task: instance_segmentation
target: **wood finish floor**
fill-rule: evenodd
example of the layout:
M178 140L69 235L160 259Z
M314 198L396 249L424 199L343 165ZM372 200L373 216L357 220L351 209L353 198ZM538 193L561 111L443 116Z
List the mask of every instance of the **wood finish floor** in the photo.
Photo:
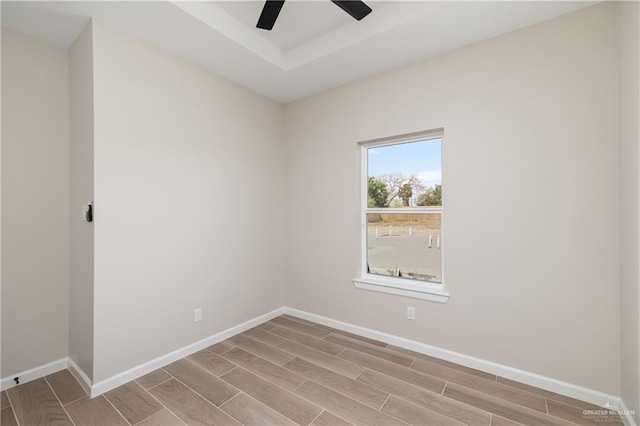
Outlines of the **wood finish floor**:
M436 425L509 426L513 425L622 424L620 417L583 415L584 410L603 410L597 406L421 354L289 316L284 315L164 367L93 399L88 398L80 385L69 371L65 370L2 392L1 425L203 425L407 425Z

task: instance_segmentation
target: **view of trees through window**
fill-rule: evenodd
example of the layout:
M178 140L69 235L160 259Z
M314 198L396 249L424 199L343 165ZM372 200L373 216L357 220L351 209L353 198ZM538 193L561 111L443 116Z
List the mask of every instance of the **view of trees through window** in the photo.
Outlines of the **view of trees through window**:
M437 283L442 283L442 240L441 225L442 219L441 138L435 138L412 142L371 147L367 147L367 207L366 211L367 231L367 268L369 273Z

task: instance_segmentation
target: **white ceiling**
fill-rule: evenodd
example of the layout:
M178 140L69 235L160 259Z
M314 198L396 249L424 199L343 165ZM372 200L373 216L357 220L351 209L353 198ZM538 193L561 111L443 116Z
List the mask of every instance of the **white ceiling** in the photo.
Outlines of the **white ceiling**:
M137 37L277 101L288 102L523 27L593 4L598 1L515 1L509 2L463 1L365 1L374 11L361 21L357 22L329 0L287 0L273 30L269 32L254 28L264 3L260 1L44 1L2 1L2 25L64 47L69 47L90 18L119 28Z

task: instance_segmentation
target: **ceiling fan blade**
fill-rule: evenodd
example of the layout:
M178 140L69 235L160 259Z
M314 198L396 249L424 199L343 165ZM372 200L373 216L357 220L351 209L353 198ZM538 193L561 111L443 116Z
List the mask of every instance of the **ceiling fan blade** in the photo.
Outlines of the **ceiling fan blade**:
M266 0L265 4L262 11L258 21L256 27L261 29L270 30L272 29L284 4L284 0Z
M356 0L347 0L343 1L337 0L330 0L337 5L354 18L359 21L369 14L373 10L362 1Z

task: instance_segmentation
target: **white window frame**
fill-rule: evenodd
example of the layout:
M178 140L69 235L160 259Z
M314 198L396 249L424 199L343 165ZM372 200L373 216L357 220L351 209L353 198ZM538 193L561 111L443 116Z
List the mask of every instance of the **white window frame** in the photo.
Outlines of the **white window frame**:
M442 283L436 283L367 273L367 213L388 212L390 209L377 209L368 207L368 149L378 147L435 139L440 139L444 142L444 132L442 128L433 131L413 133L395 137L358 142L360 153L360 256L357 274L353 281L355 287L361 289L403 296L442 303L447 303L450 295L445 289L444 266L442 273ZM445 195L443 194L443 206L439 208L429 207L408 209L404 208L394 208L393 213L441 212L441 226L444 230L444 202ZM442 257L443 266L445 245L441 243ZM442 242L444 242L444 232L441 230Z

